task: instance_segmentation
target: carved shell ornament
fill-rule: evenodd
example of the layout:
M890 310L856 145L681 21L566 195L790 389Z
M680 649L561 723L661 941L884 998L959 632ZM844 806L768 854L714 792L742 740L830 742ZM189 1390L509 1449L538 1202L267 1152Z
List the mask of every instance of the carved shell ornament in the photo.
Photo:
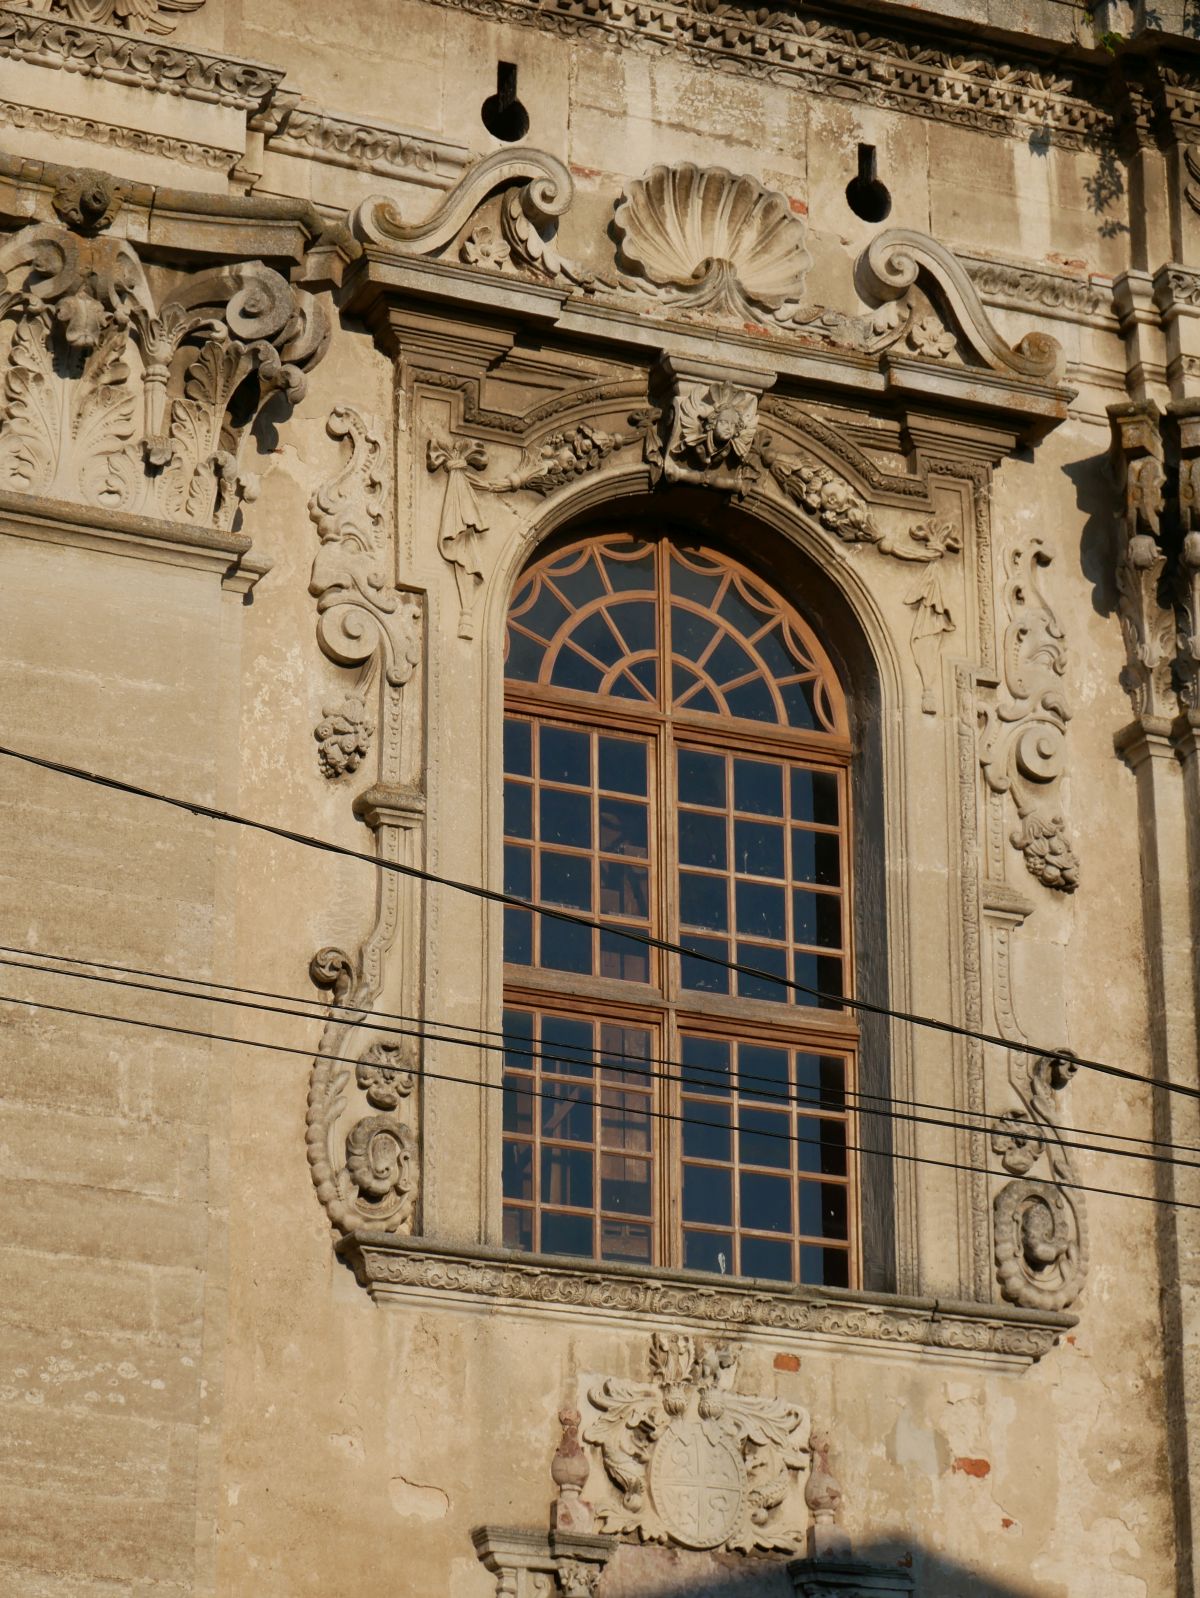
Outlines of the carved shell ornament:
M616 208L613 225L621 237L618 265L663 291L670 304L757 321L762 310L773 312L802 299L806 275L813 262L806 246L806 225L783 194L765 188L753 178L717 167L703 168L686 162L675 166L659 164L629 186Z

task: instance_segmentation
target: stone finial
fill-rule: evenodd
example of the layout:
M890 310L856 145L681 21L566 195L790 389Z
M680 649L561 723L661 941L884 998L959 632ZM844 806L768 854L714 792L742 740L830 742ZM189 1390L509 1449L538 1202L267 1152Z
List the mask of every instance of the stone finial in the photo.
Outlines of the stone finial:
M563 1433L551 1464L550 1473L559 1494L552 1508L552 1527L556 1532L591 1533L593 1526L593 1507L580 1496L590 1473L588 1457L579 1439L580 1413L570 1407L561 1409L558 1418Z
M830 1436L825 1430L812 1432L810 1443L812 1463L805 1489L805 1501L812 1517L808 1535L809 1558L849 1557L852 1550L848 1536L838 1524L842 1505L842 1488L829 1468Z

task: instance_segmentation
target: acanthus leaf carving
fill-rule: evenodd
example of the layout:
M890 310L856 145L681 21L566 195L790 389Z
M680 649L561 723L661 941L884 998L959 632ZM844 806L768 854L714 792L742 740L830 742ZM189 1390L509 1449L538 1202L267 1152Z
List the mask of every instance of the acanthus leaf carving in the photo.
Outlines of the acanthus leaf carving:
M478 496L525 491L545 495L601 467L615 451L644 438L649 424L641 414L630 418L631 430L614 434L586 421L571 429L553 433L526 455L516 470L497 479L482 477L490 462L487 448L478 440L428 440L425 463L430 474L446 476L437 536L439 552L454 572L459 598L458 637L469 640L475 636L475 608L484 577L478 545L491 526Z
M101 173L68 171L54 197L58 209L74 226L33 223L0 246L0 315L13 324L4 373L5 440L0 446L0 477L19 490L229 529L242 502L253 497L257 481L239 465L243 444L261 404L277 389L294 405L304 392L304 371L321 359L330 334L327 307L260 262L234 264L183 279L158 304L132 245L103 233L119 205L119 187Z
M746 1395L736 1390L737 1355L728 1345L716 1344L699 1353L691 1334L655 1332L650 1340L650 1382L609 1378L588 1391L589 1402L597 1413L583 1437L598 1448L606 1473L620 1495L619 1503L596 1507L599 1525L617 1535L697 1549L723 1548L735 1552L796 1552L805 1538L787 1502L796 1473L808 1463L810 1421L805 1411L780 1399Z
M1060 784L1064 769L1069 710L1061 684L1067 661L1064 633L1039 586L1038 573L1050 565L1052 558L1039 538L1009 550L1005 600L1009 618L1003 644L1003 691L994 708L986 712L979 759L991 791L1011 794L1020 824L1010 835L1011 844L1023 854L1028 872L1047 887L1073 893L1079 881L1079 865L1070 843L1061 811Z
M317 601L317 637L323 651L336 665L359 668L358 680L338 702L326 704L314 732L322 773L333 779L354 772L368 751L375 726L369 703L378 686L385 695L393 695L409 681L420 659L422 610L418 597L389 584L384 569L383 504L385 492L383 473L384 445L378 427L352 406L337 406L325 424L331 438L350 441L349 456L338 472L311 495L308 508L320 542L310 575L309 592Z
M1121 678L1138 717L1166 717L1172 713L1171 672L1176 630L1173 607L1161 604L1160 589L1167 558L1160 541L1166 482L1159 411L1152 401L1119 404L1110 407L1115 475L1123 503L1119 514L1116 577L1119 616L1126 648L1126 664Z
M1200 711L1200 406L1194 401L1182 401L1171 406L1178 432L1178 509L1182 536L1176 583L1179 613L1176 668L1180 698L1185 708L1192 713Z
M69 19L72 23L126 30L136 34L167 35L178 25L178 19L199 9L205 0L38 0L34 9Z

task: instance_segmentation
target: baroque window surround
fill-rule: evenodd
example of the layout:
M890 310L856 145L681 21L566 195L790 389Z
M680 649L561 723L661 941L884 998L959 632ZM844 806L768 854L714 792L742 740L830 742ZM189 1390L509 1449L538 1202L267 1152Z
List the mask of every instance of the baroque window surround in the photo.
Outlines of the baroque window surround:
M230 302L228 355L295 401L323 347L320 317L363 318L397 366L410 451L396 461L399 552L390 551L389 445L380 428L343 405L329 419L340 461L313 494L317 636L346 692L332 698L317 739L328 779L355 784L354 806L386 858L500 886L499 818L486 801L498 779L503 616L513 578L542 539L592 510L671 487L695 496L699 512L774 530L776 551L796 548L858 622L879 671L881 701L902 713L881 718L880 788L889 862L914 857L887 882L888 1003L995 1027L1020 1043L1019 1019L1041 1038L1057 1025L1053 1005L1020 979L1020 930L1041 895L1075 886L1058 793L1067 728L1063 642L1040 584L1046 561L1036 542L994 553L987 489L991 470L1021 441L1035 442L1066 410L1047 340L1009 347L990 324L963 268L934 241L912 234L880 235L858 268L880 310L804 308L802 251L793 278L758 274L752 258L724 262L715 310L671 305L688 265L629 243L617 278L587 273L558 251L554 222L570 210L571 178L554 158L527 151L481 161L423 224L402 224L388 205L361 208L355 240L302 205L183 195L18 161L1 172L0 215L61 238L71 260L136 252L151 265L202 214L216 262L243 261L269 241L260 282L222 264L211 287ZM491 1027L499 1021L499 917L388 875L358 948L319 951L312 973L343 1008L332 1011L310 1090L309 1155L314 1181L346 1254L376 1299L425 1293L685 1321L958 1350L961 1357L1024 1363L1053 1344L1082 1278L1086 1236L1068 1188L1039 1183L1031 1166L1071 1180L1053 1109L1070 1071L1041 1072L1015 1052L1008 1084L974 1043L914 1042L904 1026L890 1029L896 1095L960 1104L978 1119L941 1149L971 1172L923 1166L920 1206L909 1154L931 1147L912 1121L895 1124L896 1293L774 1292L676 1274L516 1261L500 1252L497 1096L472 1092L479 1137L446 1163L445 1131L464 1125L463 1086L416 1076L417 1064L458 1075L464 1051L378 1038L362 1047L354 1026L377 1007ZM4 511L34 536L91 540L222 571L235 592L262 572L236 525L252 453L214 412L216 449L191 464L216 497L180 521L146 519L140 501L179 457L160 424L189 418L172 370L160 403L154 366L175 289L169 272L145 290L93 266L40 311L47 268L17 251L7 271L10 292L33 263L33 309L86 358L127 313L138 359L102 373L103 462L130 462L98 474L100 500L89 513L31 494L26 472L5 489ZM913 993L904 956L906 928L952 928L943 990ZM944 804L938 816L912 814L904 775L916 757L945 769ZM453 980L445 951L484 943L480 994ZM479 710L474 732L439 713L451 678ZM761 315L770 340L720 321L728 304ZM508 247L472 266L487 228ZM939 892L915 869L922 850L942 872ZM696 187L691 175L652 172L645 181ZM352 1084L338 1063L354 1048Z
M876 974L888 1003L997 1030L1016 1044L1060 1030L1053 994L1025 981L1020 929L1043 893L1073 892L1076 874L1059 793L1067 736L1063 639L1041 585L1047 558L1036 538L1016 546L991 527L990 474L1020 442L1035 443L1067 410L1053 341L1032 335L1011 348L992 326L963 267L931 238L884 233L858 263L859 282L882 311L804 309L802 252L791 286L735 259L695 312L703 319L748 305L783 337L748 336L741 327L695 328L669 304L688 263L625 247L615 277L584 268L560 252L555 226L571 207L572 179L554 158L526 150L487 157L423 223L406 223L385 203L360 206L353 223L363 246L340 299L396 361L407 445L397 484L405 588L382 577L386 492L380 427L340 406L328 425L351 449L311 507L323 547L314 574L322 647L366 687L326 713L317 742L341 739L380 773L354 803L388 856L500 887L498 816L501 636L508 591L533 549L567 523L669 483L774 530L778 549L797 548L859 625L877 665L883 705L879 786L889 857L887 971ZM487 1027L499 1025L498 915L392 878L383 884L374 928L358 952L320 950L312 974L335 1000L310 1091L309 1161L344 1254L377 1301L443 1293L531 1310L570 1303L621 1316L680 1318L945 1348L1000 1362L1037 1358L1065 1327L1086 1266L1086 1224L1057 1126L1057 1097L1072 1073L1043 1071L1026 1055L889 1027L894 1093L970 1111L971 1125L938 1143L908 1119L893 1125L897 1296L716 1286L685 1275L522 1259L500 1252L497 1095L478 1095L479 1148L438 1159L444 1129L463 1125L463 1087L409 1077L415 1051L369 1047L348 1089L344 1064L354 1021L376 1006ZM913 992L905 952L909 928L950 929L944 984ZM937 815L912 813L905 774L914 759L936 760L946 776ZM483 994L465 999L443 952L483 940ZM479 709L474 731L439 714L446 682ZM425 1045L429 1071L462 1071L463 1052ZM425 965L387 958L403 925ZM655 169L645 181L705 185ZM495 1066L485 1054L474 1068L491 1082ZM365 532L347 506L370 506Z

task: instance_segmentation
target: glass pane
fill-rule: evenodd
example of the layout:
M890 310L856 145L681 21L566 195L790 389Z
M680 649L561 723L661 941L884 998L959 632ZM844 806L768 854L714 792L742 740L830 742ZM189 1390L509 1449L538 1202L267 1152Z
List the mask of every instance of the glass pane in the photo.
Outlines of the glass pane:
M734 763L734 779L735 809L762 816L783 817L783 767L777 763L737 758Z
M601 1026L601 1041L603 1076L605 1081L635 1085L646 1082L651 1052L651 1034L643 1028L606 1023Z
M725 1041L688 1035L681 1038L681 1077L686 1086L693 1091L726 1096L729 1090L729 1069L730 1045Z
M608 1219L603 1219L600 1224L601 1246L601 1257L605 1259L645 1264L652 1264L651 1239L651 1230L649 1226Z
M513 781L505 781L504 828L506 834L513 837L531 839L533 835L532 818L532 788L526 784Z
M745 943L739 941L737 945L737 964L745 969L738 974L738 994L743 997L781 1003L789 1002L793 993L785 984L788 978L786 948L768 945Z
M838 1120L801 1117L798 1123L798 1156L800 1169L825 1175L844 1176L847 1170L846 1131L844 1123Z
M506 1069L529 1071L532 1067L533 1016L528 1012L507 1008L503 1015L503 1027L506 1045L505 1060Z
M724 574L721 569L701 556L689 554L685 557L673 550L670 563L670 587L673 595L692 600L705 609L710 608L715 599ZM714 570L703 569L709 566L715 566Z
M587 732L551 725L544 725L540 728L539 745L540 762L539 773L542 782L559 782L586 787L591 783L591 737Z
M528 1252L533 1250L533 1214L531 1210L516 1209L506 1205L503 1214L503 1228L504 1244L506 1248Z
M504 958L509 964L532 965L532 914L527 911L506 907L504 911Z
M592 1217L585 1215L569 1215L543 1211L541 1219L541 1249L546 1253L590 1257L593 1251L592 1234Z
M543 1136L571 1142L591 1142L593 1138L593 1109L591 1089L580 1084L562 1082L546 1079L542 1083L541 1114L541 1128ZM543 1191L543 1201L556 1202L569 1202L561 1198Z
M813 730L824 724L818 713L815 701L814 680L810 678L801 681L779 685L779 692L785 707L788 725L796 729Z
M544 903L590 912L592 907L591 858L586 856L561 854L547 851L540 855L541 899Z
M503 1192L505 1197L533 1202L533 1180L532 1147L528 1144L505 1140L503 1148Z
M732 1223L731 1173L723 1168L693 1165L685 1162L683 1169L683 1216L685 1221L727 1226Z
M591 1208L593 1200L594 1157L590 1150L543 1146L541 1158L541 1197L543 1204L566 1205L574 1207Z
M796 827L792 834L792 872L797 880L835 887L840 885L840 852L838 835L814 832Z
M731 1138L728 1106L706 1100L688 1099L683 1100L683 1151L685 1155L700 1159L727 1161L731 1158Z
M631 599L617 602L612 605L609 612L610 618L625 643L627 654L636 655L655 651L657 645L656 632L656 607L652 600Z
M681 872L679 881L680 897L680 917L682 925L719 931L728 929L728 883L725 877Z
M600 910L604 916L617 916L644 921L648 918L649 877L645 867L603 860L600 865Z
M648 853L648 824L647 807L642 804L624 800L601 798L599 804L599 846L604 852L646 859Z
M510 625L507 631L505 661L505 675L509 680L534 682L538 679L545 650L544 644L530 638L516 626Z
M630 794L643 795L647 794L647 750L644 744L630 740L602 736L599 740L599 784L601 788Z
M593 1030L591 1023L551 1014L542 1016L542 1042L544 1063L551 1073L591 1077L594 1065Z
M792 820L806 821L824 825L837 826L839 822L838 779L834 773L812 771L795 766L791 773Z
M841 895L794 890L793 895L794 937L796 942L827 948L837 949L841 947Z
M799 1053L795 1056L797 1077L797 1095L799 1102L831 1110L843 1110L845 1106L844 1082L845 1070L844 1063L840 1058Z
M631 1152L649 1152L651 1135L650 1101L647 1095L634 1092L624 1092L605 1086L601 1095L601 1140L606 1147Z
M530 1136L533 1131L533 1106L535 1102L532 1079L506 1076L503 1091L503 1126L505 1131Z
M678 792L681 803L724 808L726 801L726 762L723 756L692 750L681 749L678 753Z
M756 1237L744 1237L741 1243L741 1275L776 1281L791 1281L793 1272L791 1243Z
M739 819L734 822L734 867L739 873L776 878L784 877L784 830L782 826Z
M783 942L787 939L785 894L783 888L739 880L736 884L737 933L757 938L767 938Z
M681 809L679 813L679 852L681 864L727 870L726 819L722 816Z
M742 1172L740 1176L740 1219L743 1228L790 1233L792 1228L791 1185L790 1178L764 1175L753 1172Z
M531 726L529 722L509 717L504 722L504 766L507 774L530 776L532 771Z
M789 1114L785 1111L771 1111L743 1108L739 1116L739 1160L744 1165L767 1166L786 1170L790 1169L792 1160L792 1146ZM754 1224L747 1221L743 1214L743 1224Z
M721 1274L731 1274L733 1257L732 1237L728 1234L687 1230L684 1239L684 1263L686 1268Z
M686 661L698 662L716 635L717 629L713 621L683 606L673 605L671 611L671 639L672 653Z
M848 1250L810 1246L802 1246L800 1250L801 1260L801 1281L807 1284L849 1287L849 1257Z
M539 917L540 929L540 964L547 968L580 974L592 972L592 931L588 928L546 917Z
M540 792L539 813L540 835L542 843L556 843L587 850L592 847L591 820L591 798L589 794L544 787Z
M787 1103L789 1094L788 1052L783 1049L743 1044L738 1051L738 1086L742 1097L755 1098L768 1102Z
M569 639L560 650L555 658L550 680L554 686L587 693L599 693L604 677L604 668L586 657L574 648Z
M528 899L532 894L532 850L506 843L504 853L504 893Z
M844 1240L848 1237L847 1189L840 1184L804 1182L800 1184L800 1229L804 1235Z
M680 980L683 988L692 991L728 993L730 972L721 966L710 963L709 959L702 960L683 955L681 959L681 971ZM729 946L724 940L700 937L690 934L682 934L679 940L683 948L720 960L729 961Z
M727 690L725 698L729 713L735 717L762 722L776 723L781 719L775 698L766 682L759 676L752 680Z
M650 982L650 951L647 946L621 934L605 930L599 933L600 964L599 971L601 976L615 980L636 982L644 984Z
M649 1217L652 1211L651 1200L650 1166L649 1161L618 1154L604 1154L601 1158L601 1195L600 1206L603 1210L638 1216Z
M570 635L570 644L580 651L584 651L598 663L606 668L615 665L627 652L603 612L595 611L577 622Z

